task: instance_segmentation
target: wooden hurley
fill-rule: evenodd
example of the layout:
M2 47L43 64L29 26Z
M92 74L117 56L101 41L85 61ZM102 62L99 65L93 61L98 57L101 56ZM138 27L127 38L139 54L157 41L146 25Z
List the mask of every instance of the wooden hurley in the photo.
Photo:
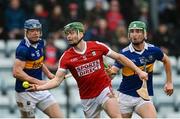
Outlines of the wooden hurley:
M150 99L147 88L147 81L143 79L142 81L143 81L141 88L137 90L136 91L140 97L144 99L145 100L150 100ZM144 65L144 70L146 73L146 62Z

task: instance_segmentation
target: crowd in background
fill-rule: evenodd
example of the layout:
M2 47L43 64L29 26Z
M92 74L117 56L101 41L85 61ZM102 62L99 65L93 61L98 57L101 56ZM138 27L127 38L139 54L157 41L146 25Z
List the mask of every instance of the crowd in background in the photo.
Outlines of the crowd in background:
M48 39L63 39L63 26L68 23L74 21L80 21L84 23L87 32L84 38L86 40L95 40L103 42L111 46L111 48L117 51L121 48L125 47L129 43L128 38L127 31L127 27L130 22L134 20L139 20L143 21L147 24L148 28L148 35L149 41L162 48L164 52L170 55L179 56L180 50L179 46L180 42L180 14L179 16L180 8L180 1L176 0L158 0L158 20L159 24L157 29L152 28L152 22L151 18L150 11L151 0L92 0L0 0L0 38L6 41L10 39L20 39L24 37L23 26L24 20L31 18L39 19L43 26L43 38Z

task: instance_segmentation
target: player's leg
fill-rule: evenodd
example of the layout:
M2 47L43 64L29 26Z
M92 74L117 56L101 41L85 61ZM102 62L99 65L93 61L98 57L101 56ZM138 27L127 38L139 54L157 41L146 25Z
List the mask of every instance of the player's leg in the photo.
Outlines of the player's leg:
M114 118L122 118L119 107L119 103L118 103L116 98L114 97L110 97L103 105L104 110L105 110L109 117Z
M157 118L157 115L156 110L153 104L151 103L146 103L144 104L137 109L136 112L137 114L143 118Z
M36 106L36 101L32 100L31 99L27 93L25 92L21 92L23 93L16 93L16 99L17 105L20 111L21 117L22 118L35 118L35 106L36 108L35 104Z
M120 92L118 96L118 101L120 105L120 110L123 118L131 118L132 116L132 112L133 114L134 108L136 103L134 97Z
M21 118L35 118L35 115L30 114L29 112L20 110ZM35 113L34 111L33 113Z
M61 111L60 110L60 106L56 103L53 104L46 108L43 112L47 114L50 118L63 118L63 115Z
M136 113L143 118L157 118L157 115L156 110L152 102L150 101L145 101L145 102L141 104L135 108Z
M37 107L41 110L51 118L63 118L63 113L61 112L59 104L58 104L52 95L49 96L41 101L37 104Z
M125 118L131 118L132 117L132 113L122 113L122 117Z
M108 87L104 89L98 97L97 101L98 100L99 101L103 108L105 110L109 117L114 118L120 118L122 117L121 114L118 101L115 95L110 87Z

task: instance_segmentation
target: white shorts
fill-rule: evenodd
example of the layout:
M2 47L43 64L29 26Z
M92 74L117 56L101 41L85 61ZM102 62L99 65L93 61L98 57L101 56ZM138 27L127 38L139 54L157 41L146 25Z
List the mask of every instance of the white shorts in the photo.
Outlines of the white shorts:
M16 92L16 101L18 106L20 110L28 113L30 118L34 116L35 109L36 107L42 111L43 111L48 107L53 104L57 102L55 100L54 98L50 92L48 91L37 91L35 92L19 92L21 93Z
M102 108L104 103L110 98L108 95L108 94L112 94L112 90L108 87L106 87L100 94L100 95L94 98L88 99L82 99L81 101L84 113L86 118L92 118L100 116L100 112L101 112L103 108Z
M141 97L134 97L126 94L120 93L119 94L119 100L120 106L120 110L122 114L131 113L134 111L135 111L141 106L146 103L153 103L151 98L150 101L143 100Z

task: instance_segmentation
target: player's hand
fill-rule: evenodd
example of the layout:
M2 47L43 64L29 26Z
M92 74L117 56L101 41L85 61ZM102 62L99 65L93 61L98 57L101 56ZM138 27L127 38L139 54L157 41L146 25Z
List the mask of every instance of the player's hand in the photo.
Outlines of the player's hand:
M108 64L105 68L106 73L110 76L111 76L112 72L110 64L109 66Z
M38 89L39 85L35 84L29 84L29 88L26 89L26 91L33 92L34 91L38 91Z
M105 66L105 70L107 74L111 77L114 75L116 75L116 73L110 68L113 66L109 65L106 67Z
M145 72L141 70L140 73L138 73L140 79L143 80L148 80L148 73Z
M45 84L49 81L43 80L39 80L39 83L37 84L38 83L34 84L30 83L29 86L30 87L25 90L27 91L31 91L29 92L35 91L39 91L42 84L43 86Z
M164 87L164 92L169 96L171 96L173 93L173 89L174 91L173 87L173 83L171 82L167 82Z

